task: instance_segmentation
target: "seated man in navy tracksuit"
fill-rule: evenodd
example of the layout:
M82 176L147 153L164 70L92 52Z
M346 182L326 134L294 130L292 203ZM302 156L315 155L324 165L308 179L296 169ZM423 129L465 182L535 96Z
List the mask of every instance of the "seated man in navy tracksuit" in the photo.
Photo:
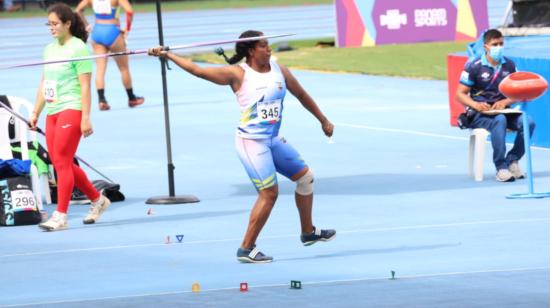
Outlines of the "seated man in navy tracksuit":
M522 115L517 113L513 114L483 114L484 111L505 109L516 102L506 97L498 90L500 82L508 75L516 71L515 63L503 55L504 38L501 32L495 29L490 29L483 35L485 53L471 61L467 63L461 75L456 95L457 100L466 106L467 114L470 121L469 128L484 128L490 132L493 154L493 161L496 168L496 180L502 182L508 182L524 178L524 174L519 167L518 162L524 154L525 150L524 145ZM507 154L505 141L507 128L518 132L512 148ZM530 116L528 119L530 135L532 135L536 125Z

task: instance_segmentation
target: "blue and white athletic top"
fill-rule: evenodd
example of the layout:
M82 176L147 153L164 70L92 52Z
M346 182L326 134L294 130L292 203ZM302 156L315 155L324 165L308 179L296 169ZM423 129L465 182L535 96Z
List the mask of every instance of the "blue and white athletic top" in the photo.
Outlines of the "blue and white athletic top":
M282 119L283 103L286 92L286 85L284 77L278 64L274 61L270 61L271 70L266 73L260 73L254 70L245 63L239 64L245 71L243 82L240 89L235 93L240 106L241 116L240 123L237 129L237 135L243 138L252 139L260 139L276 137L278 134Z

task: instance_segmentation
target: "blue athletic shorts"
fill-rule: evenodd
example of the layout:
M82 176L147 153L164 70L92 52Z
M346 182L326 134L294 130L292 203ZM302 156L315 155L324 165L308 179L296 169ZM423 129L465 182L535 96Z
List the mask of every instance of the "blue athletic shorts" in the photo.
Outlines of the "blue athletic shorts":
M106 47L110 47L115 41L121 32L117 25L113 24L95 24L93 28L91 37L94 42L98 44L104 45Z
M236 136L235 143L239 157L257 191L262 190L277 185L277 180L276 171L289 179L308 166L297 151L282 137L276 137L265 139L247 139Z

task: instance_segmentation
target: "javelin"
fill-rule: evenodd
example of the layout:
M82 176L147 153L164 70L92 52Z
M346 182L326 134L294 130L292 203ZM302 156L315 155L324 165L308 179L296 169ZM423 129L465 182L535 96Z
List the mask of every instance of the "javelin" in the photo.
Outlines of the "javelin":
M4 108L10 113L25 123L30 127L30 122L22 116L16 112L8 106L2 102L0 100L0 106ZM76 155L75 154L75 158L95 172L99 175L106 179L112 183L116 183L113 181L109 178L93 167L88 163ZM36 127L36 131L45 137L45 133L38 127Z
M31 62L12 65L4 66L0 66L0 70L16 68L61 63L77 61L92 60L90 59L104 58L128 55L147 54L149 49L138 49L136 50L130 50L126 51L103 54L65 59ZM208 46L242 42L253 41L271 38L276 38L290 36L295 34L280 34L278 35L268 35L252 37L221 41L211 41L195 43L185 45L171 46L164 46L164 51L172 50L185 49Z

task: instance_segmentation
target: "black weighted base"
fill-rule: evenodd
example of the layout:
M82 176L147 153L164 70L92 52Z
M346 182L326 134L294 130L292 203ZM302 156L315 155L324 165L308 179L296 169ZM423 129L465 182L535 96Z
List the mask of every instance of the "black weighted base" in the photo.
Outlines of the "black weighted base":
M167 205L171 204L175 204L196 203L201 201L196 197L192 195L180 195L178 196L160 196L152 197L146 200L146 204L163 204Z

